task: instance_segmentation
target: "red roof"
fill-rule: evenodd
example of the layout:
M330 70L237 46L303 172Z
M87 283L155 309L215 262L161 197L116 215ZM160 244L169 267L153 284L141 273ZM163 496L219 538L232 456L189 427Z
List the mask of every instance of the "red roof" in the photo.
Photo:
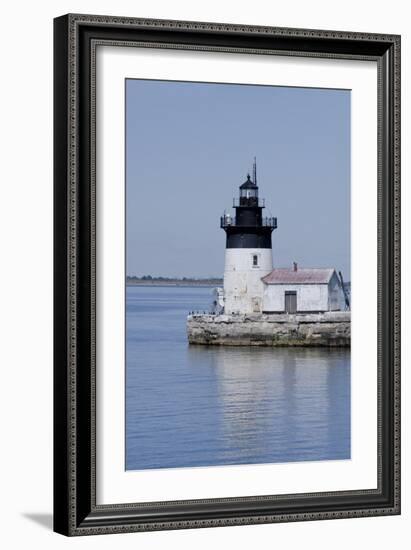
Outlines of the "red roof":
M275 268L269 274L262 278L262 281L267 284L328 284L335 271L333 268L298 268L296 271L292 268Z

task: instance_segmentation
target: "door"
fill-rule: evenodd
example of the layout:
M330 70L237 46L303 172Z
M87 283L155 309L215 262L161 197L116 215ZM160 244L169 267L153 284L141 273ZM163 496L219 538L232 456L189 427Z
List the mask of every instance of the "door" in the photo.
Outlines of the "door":
M285 312L288 313L296 313L297 311L297 295L296 291L286 291L285 294Z

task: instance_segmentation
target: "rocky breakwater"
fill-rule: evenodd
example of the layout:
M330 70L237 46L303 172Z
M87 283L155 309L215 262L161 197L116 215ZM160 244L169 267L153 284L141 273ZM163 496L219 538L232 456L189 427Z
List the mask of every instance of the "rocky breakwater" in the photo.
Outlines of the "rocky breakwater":
M232 315L192 314L187 317L187 331L189 344L212 345L249 346L312 346L335 347L350 347L350 312L340 311L308 314L264 314Z

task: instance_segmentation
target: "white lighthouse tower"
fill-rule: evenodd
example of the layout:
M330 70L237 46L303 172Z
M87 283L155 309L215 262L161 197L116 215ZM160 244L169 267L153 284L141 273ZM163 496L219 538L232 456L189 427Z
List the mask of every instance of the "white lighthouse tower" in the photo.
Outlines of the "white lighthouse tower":
M256 161L254 161L253 172L253 180L248 173L247 179L240 187L239 199L234 199L233 204L235 215L225 214L221 219L221 227L226 231L226 243L224 281L224 310L225 314L242 313L262 313L262 308L264 284L260 279L273 270L271 233L277 226L277 219L272 217L263 217L264 200L258 197Z

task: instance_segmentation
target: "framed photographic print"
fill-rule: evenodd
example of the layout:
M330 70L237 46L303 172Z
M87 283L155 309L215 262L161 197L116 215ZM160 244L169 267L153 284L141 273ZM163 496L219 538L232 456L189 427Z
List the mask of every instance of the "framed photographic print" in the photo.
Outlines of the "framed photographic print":
M400 514L400 36L67 14L54 20L55 38L55 215L54 530L66 536Z

